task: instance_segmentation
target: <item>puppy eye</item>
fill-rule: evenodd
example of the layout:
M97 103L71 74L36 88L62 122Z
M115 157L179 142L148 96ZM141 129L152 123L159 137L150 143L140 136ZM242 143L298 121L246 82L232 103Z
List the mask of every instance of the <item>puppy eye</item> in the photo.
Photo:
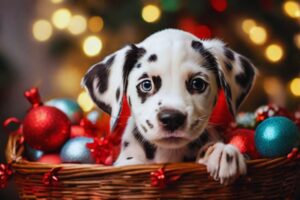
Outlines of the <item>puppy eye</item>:
M194 78L190 81L190 87L191 89L200 93L201 93L205 91L207 87L207 83L202 79L198 77Z
M139 89L144 92L150 92L152 89L152 82L149 80L146 80L142 81L139 85Z

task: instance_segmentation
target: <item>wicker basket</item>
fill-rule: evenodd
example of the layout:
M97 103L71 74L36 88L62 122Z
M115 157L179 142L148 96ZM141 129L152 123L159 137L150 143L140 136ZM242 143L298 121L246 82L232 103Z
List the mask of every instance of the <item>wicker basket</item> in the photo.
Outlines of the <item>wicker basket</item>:
M123 167L107 167L99 165L83 164L65 164L53 165L27 161L22 158L23 146L17 144L21 135L12 134L9 139L6 152L8 162L12 162L12 167L15 172L14 178L18 188L20 199L129 199L289 199L293 197L296 187L296 183L299 178L300 165L300 159L295 160L290 160L285 158L252 160L248 162L248 172L247 176L241 178L232 185L228 186L224 186L212 180L207 173L205 166L193 163L181 163L150 165L143 165ZM162 167L165 169L165 175L171 177L180 174L180 178L163 189L151 186L150 173ZM59 185L48 186L42 181L44 174L55 168L62 168L58 171Z

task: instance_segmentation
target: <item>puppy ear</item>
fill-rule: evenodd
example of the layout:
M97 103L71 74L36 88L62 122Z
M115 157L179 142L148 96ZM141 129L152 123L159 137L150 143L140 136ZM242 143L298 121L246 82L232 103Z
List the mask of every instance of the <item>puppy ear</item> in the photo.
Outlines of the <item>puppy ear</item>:
M92 66L85 75L82 81L82 84L88 92L90 96L97 106L111 116L110 127L112 131L115 128L122 108L123 95L126 95L127 83L127 79L130 72L135 65L137 61L145 52L145 50L134 45L130 45L108 56L98 63Z
M218 70L217 71L218 80L220 85L224 91L229 108L232 114L235 115L239 107L248 94L252 87L254 80L255 82L256 69L252 63L248 59L232 50L226 45L222 41L214 39L216 40L212 40L204 41L204 47L212 54L215 59Z

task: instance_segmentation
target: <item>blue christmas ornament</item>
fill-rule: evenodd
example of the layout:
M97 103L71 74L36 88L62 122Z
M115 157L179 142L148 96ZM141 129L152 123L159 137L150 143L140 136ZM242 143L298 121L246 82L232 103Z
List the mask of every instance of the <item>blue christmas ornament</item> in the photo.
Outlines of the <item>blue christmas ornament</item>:
M26 142L25 146L26 158L30 161L36 161L40 159L44 154L43 151L38 150L31 148Z
M81 108L78 103L70 99L52 99L54 100L47 101L44 105L56 107L57 108L66 114L72 123L75 124L79 123L79 122L83 115L83 112Z
M293 148L298 146L300 142L300 134L298 128L294 122L285 117L270 117L260 123L256 129L255 136L255 144L258 151L262 157L273 158L278 157L285 156L290 153Z
M94 163L94 159L93 159L90 151L86 146L87 143L92 143L93 141L93 139L92 138L84 137L77 137L72 139L71 139L65 143L60 153L60 156L62 160L62 162L69 163Z

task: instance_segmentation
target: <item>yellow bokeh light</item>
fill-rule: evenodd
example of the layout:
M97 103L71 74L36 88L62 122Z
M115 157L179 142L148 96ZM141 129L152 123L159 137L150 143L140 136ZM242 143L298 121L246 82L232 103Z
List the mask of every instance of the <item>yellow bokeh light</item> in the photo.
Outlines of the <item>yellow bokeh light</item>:
M51 2L55 4L62 3L64 1L62 0L51 0Z
M34 38L38 41L42 41L40 42L46 41L50 38L53 32L53 30L51 24L46 20L37 20L33 25L32 31L33 33Z
M100 38L96 36L90 36L86 38L83 43L83 50L86 55L91 57L94 56L98 55L100 52L102 48L102 42Z
M95 16L91 17L88 21L88 26L91 32L99 32L103 29L104 23L103 19L101 17L97 16Z
M69 30L71 34L77 35L82 33L86 30L87 26L87 22L85 18L83 16L79 15L74 15L71 19L69 24L68 26L68 30Z
M242 28L245 33L249 34L250 30L254 27L256 26L256 22L252 19L245 19L242 23Z
M298 2L294 1L286 1L283 5L283 9L287 15L293 18L299 18L300 16L300 6Z
M159 19L161 15L161 11L158 6L150 4L145 6L144 6L142 10L142 16L143 20L149 23L152 23L158 20Z
M294 78L290 84L290 89L293 95L298 96L300 96L300 78L295 78L295 80Z
M265 29L266 28L264 28L260 26L256 26L252 28L251 27L249 34L249 36L252 42L258 45L264 44L267 38L267 33Z
M274 95L272 96L280 94L281 90L281 83L278 78L274 77L266 77L263 82L263 87L265 91L268 95Z
M87 92L84 91L80 93L77 99L77 101L80 106L83 110L83 111L88 112L92 110L94 106L94 104L89 95Z
M295 45L300 49L300 33L299 33L295 35L294 38Z
M283 56L283 50L281 46L277 44L272 44L268 46L265 51L265 55L268 60L272 62L277 62L281 60Z
M67 28L70 22L72 15L71 17L71 13L68 9L64 8L60 8L62 9L59 9L53 13L52 18L52 22L53 24L56 28L61 29Z

